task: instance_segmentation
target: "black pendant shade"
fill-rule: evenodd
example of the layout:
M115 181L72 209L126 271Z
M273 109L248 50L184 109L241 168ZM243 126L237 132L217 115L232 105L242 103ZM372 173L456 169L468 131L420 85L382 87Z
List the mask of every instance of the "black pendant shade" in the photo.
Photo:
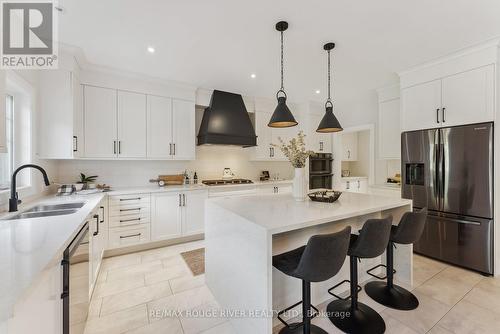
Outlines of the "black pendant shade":
M277 98L278 104L268 124L269 127L275 127L282 128L295 126L298 124L290 110L286 104L286 96L281 96Z
M276 94L278 104L274 111L272 116L268 124L269 127L278 128L283 128L295 126L299 123L295 119L292 113L286 104L287 97L284 90L283 79L284 75L283 46L283 33L288 27L288 23L284 21L281 21L276 24L276 30L281 33L281 86L280 90Z
M326 50L328 54L328 96L327 100L325 104L325 114L322 119L316 131L316 132L321 133L329 133L342 131L343 129L335 115L333 113L333 103L331 99L331 86L330 63L330 51L335 47L335 43L328 43L324 45L324 50Z
M325 115L323 117L316 131L320 133L325 133L338 132L343 130L339 122L333 113L333 107L329 105L326 109Z

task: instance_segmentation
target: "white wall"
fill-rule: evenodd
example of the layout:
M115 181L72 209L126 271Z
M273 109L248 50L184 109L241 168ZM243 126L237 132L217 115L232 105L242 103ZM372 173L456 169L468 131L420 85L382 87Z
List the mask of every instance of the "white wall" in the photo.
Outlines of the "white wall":
M62 183L72 183L77 180L80 172L99 176L97 182L109 184L114 187L135 186L141 186L148 185L149 180L163 174L180 174L185 170L197 172L199 180L208 179L221 179L223 168L227 167L231 168L238 178L258 179L262 170L269 170L271 174L279 173L280 178L290 179L293 175L293 170L289 162L255 162L249 161L250 149L228 146L201 146L196 148L196 161L102 161L80 160L58 161L58 181Z

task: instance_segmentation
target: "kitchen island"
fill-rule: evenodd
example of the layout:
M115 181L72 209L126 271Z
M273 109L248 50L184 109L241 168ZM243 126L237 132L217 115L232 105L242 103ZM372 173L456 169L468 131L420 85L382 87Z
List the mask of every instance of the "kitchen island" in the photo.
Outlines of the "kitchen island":
M353 233L357 233L367 219L385 217L391 214L394 218L393 224L397 224L403 213L412 209L411 201L403 199L356 193L344 193L336 203L320 203L307 200L303 202L296 202L291 195L226 197L210 199L206 201L206 282L223 310L231 313L227 314L238 333L272 333L272 327L277 324L274 313L301 300L301 280L286 276L272 267L272 256L303 246L312 235L336 232L348 225L352 227ZM398 245L394 255L397 274L395 279L412 285L412 246ZM317 305L331 298L327 291L332 286L345 279L349 279L349 267L347 257L343 267L335 277L325 282L312 284L312 304ZM385 254L377 258L363 260L359 266L359 282L369 279L365 270L385 261Z

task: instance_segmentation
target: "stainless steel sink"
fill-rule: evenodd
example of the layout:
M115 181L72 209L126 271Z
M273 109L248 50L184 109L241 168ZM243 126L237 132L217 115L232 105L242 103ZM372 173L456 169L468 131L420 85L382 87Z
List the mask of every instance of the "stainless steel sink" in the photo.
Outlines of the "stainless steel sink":
M20 213L9 218L7 220L27 219L32 218L48 217L52 216L56 216L67 215L75 213L79 210L76 209L68 209L64 210L58 210L39 212L26 212Z
M84 206L85 202L76 202L72 203L68 203L49 205L38 205L28 210L23 212L24 213L44 212L51 211L65 210L72 209L78 209Z

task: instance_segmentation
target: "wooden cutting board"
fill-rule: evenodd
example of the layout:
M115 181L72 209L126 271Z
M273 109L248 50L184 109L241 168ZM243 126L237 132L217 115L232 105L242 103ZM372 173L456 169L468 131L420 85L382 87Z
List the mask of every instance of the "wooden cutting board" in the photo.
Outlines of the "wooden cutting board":
M184 184L184 176L182 175L159 175L158 178L159 181L164 181L166 185L180 185Z

